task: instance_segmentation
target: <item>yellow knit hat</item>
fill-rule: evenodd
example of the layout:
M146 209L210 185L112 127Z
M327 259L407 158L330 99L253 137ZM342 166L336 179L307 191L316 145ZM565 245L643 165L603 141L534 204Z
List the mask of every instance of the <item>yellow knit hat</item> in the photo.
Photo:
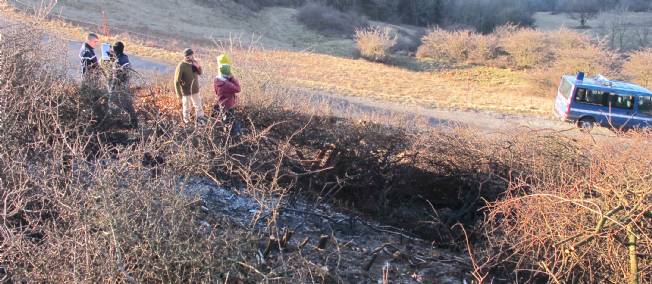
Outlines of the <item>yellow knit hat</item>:
M230 57L225 53L218 56L217 59L219 65L226 64L230 65L231 63Z

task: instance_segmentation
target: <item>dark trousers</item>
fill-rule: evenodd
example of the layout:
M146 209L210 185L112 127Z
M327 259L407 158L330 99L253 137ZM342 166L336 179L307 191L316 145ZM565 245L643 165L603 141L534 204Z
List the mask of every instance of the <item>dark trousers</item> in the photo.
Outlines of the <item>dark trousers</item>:
M131 125L138 125L138 119L133 104L133 96L130 92L128 87L122 84L115 83L111 85L110 90L110 94L111 98L115 104L117 106L129 114L130 118Z
M219 118L225 126L231 125L231 134L240 135L241 131L241 127L239 122L236 117L234 108L224 111L219 104L215 104L211 113L211 117L215 118Z

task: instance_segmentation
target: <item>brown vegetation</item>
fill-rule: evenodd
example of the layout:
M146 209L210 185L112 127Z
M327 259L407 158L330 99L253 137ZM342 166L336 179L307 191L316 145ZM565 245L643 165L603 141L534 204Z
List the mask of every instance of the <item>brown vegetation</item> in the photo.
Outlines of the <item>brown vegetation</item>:
M383 28L376 26L366 28L359 28L355 30L355 35L356 45L362 57L373 61L382 62L386 61L390 55L390 51L397 41L397 36L392 34L391 29L387 27Z
M423 44L419 49L417 56L455 65L468 64L505 67L522 70L533 74L522 84L530 85L538 90L530 93L539 96L550 96L556 88L561 75L574 73L580 71L595 75L600 74L620 79L619 71L622 64L619 54L608 49L603 42L594 40L587 35L562 28L555 31L545 32L528 28L522 28L512 25L506 25L497 28L495 32L487 35L476 34L466 30L458 31L448 31L436 28L423 38ZM627 64L625 72L634 78L645 78L645 71L639 67L646 63L645 51L632 54L631 62Z
M468 30L447 31L439 28L435 28L422 38L423 44L418 48L416 56L422 58L433 58L446 63L457 63L461 64L470 63L483 63L496 57L497 55L497 42L495 37L482 35Z
M555 283L648 283L652 282L650 255L652 248L652 224L651 219L652 194L649 189L652 185L648 171L652 157L648 155L650 136L634 134L624 148L622 142L598 144L589 146L570 141L556 142L544 146L550 154L556 156L556 163L541 163L549 157L529 157L531 162L523 165L522 170L527 171L511 178L509 189L501 200L489 204L484 225L487 235L484 259L488 262L513 272L514 277L522 282L529 282L541 277Z
M631 54L630 57L624 65L623 68L624 73L633 78L636 82L649 89L652 89L652 49L647 49L638 51Z

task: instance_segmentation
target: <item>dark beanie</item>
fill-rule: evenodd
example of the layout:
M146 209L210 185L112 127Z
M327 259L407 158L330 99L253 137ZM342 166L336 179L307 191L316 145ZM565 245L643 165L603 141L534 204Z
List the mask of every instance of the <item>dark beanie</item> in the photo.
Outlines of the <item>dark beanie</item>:
M119 41L113 45L113 50L116 54L120 54L124 53L124 43Z
M191 56L195 53L194 52L192 49L188 48L186 48L183 53L184 53L184 56L189 57L187 56Z

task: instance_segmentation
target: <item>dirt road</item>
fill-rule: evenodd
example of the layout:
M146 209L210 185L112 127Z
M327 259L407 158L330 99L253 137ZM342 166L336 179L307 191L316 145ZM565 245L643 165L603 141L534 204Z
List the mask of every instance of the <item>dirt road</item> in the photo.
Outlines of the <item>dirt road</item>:
M317 101L326 102L333 110L336 115L341 116L365 117L367 115L378 114L382 116L388 116L397 115L406 119L424 119L431 125L438 125L461 124L491 132L522 128L559 130L566 130L574 128L574 126L564 122L543 117L535 116L494 113L483 111L453 110L428 108L411 105L403 105L398 103L383 101L379 101L367 98L344 96L340 95L306 91L305 94L312 97Z

